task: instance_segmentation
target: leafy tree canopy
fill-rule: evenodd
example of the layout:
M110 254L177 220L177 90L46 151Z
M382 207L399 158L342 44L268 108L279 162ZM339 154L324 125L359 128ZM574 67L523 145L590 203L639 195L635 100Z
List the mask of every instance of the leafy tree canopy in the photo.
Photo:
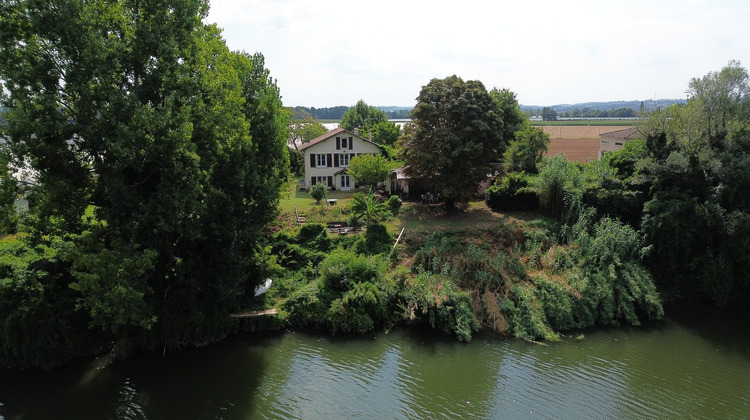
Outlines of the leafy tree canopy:
M528 124L528 117L522 112L515 93L507 89L501 89L493 88L490 92L490 96L495 100L502 113L502 117L504 122L503 133L504 140L509 143L515 138L515 133L525 128Z
M301 113L295 114L291 111L287 111L294 116L289 123L290 141L295 149L295 150L299 150L299 145L306 143L324 134L328 131L324 125L314 120L312 116L305 111L301 111Z
M363 100L359 100L356 105L348 110L343 116L341 120L340 126L346 130L351 131L358 129L361 137L368 138L371 136L373 141L379 144L386 145L393 145L400 135L400 128L394 123L389 121L385 112L373 106L367 105Z
M466 201L475 193L478 183L494 172L492 164L500 162L507 143L503 137L504 124L502 111L480 81L464 81L455 75L442 79L433 79L421 89L416 107L412 112L412 123L407 125L400 141L400 150L405 162L405 171L410 177L428 179L433 183L436 191L446 198L446 206L451 209L455 202Z
M541 161L548 149L548 145L550 141L549 136L542 128L538 127L527 126L522 130L515 133L515 139L511 141L509 147L504 154L506 166L509 171L536 173L538 172L537 166Z
M553 108L549 107L545 107L541 109L541 114L543 121L556 121L557 119L557 113Z
M671 298L704 299L722 305L733 299L750 297L750 288L745 280L750 274L750 264L746 257L750 251L746 238L750 229L750 179L747 174L750 163L750 81L747 70L734 60L721 70L691 81L688 92L690 96L685 106L675 106L653 114L644 126L647 156L636 165L639 176L650 183L649 196L643 207L642 228L655 247L649 258L654 275Z
M387 116L383 111L375 107L366 104L363 100L359 100L356 105L348 110L343 116L340 123L341 127L349 131L351 131L357 128L364 132L368 132L374 125L380 122L387 122Z
M381 155L364 154L356 157L351 160L348 173L353 176L359 186L373 188L380 182L385 181L388 177L390 173L391 165L387 159Z

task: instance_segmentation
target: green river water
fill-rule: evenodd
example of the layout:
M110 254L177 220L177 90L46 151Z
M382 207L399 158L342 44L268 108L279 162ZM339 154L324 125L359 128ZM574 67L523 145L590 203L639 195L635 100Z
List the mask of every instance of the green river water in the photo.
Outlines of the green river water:
M546 346L482 334L466 345L432 332L402 329L352 339L296 332L237 335L217 344L178 353L139 355L108 366L79 362L48 372L0 372L0 419L215 419L295 418L300 419L438 419L442 418L527 419L733 419L750 418L750 322L721 312L698 316L696 310L684 310L663 321L638 329L601 329L582 332Z

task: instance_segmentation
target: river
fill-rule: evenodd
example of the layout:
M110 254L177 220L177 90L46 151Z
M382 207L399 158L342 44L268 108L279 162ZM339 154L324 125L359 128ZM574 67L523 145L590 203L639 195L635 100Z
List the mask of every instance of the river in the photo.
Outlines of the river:
M278 418L323 419L343 418L404 419L474 418L487 419L543 418L547 419L616 418L731 419L750 418L750 322L724 313L701 314L685 309L677 315L671 310L669 319L641 328L601 329L579 332L558 342L541 345L481 334L467 345L438 334L412 329L399 329L356 338L294 332L237 335L219 343L178 353L138 355L102 368L97 362L77 362L49 372L0 373L0 418L15 419L213 419Z

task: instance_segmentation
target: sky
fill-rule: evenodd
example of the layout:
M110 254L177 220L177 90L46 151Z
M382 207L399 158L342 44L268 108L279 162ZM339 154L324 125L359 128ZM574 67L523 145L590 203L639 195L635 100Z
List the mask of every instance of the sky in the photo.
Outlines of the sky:
M685 99L689 81L725 67L730 60L738 60L746 69L750 64L750 1L744 0L616 0L567 1L393 0L362 1L320 0L210 0L211 9L205 22L218 24L230 50L262 53L272 77L277 80L285 106L329 107L354 105L360 99L373 106L414 106L420 89L432 79L456 75L465 80L480 80L487 89L507 88L516 93L519 104L542 106L620 100Z

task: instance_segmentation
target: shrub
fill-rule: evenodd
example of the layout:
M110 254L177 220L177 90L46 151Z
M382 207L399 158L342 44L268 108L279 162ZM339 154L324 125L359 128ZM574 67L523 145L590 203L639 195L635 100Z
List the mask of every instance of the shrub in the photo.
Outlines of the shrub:
M315 203L319 203L327 197L327 187L323 184L317 183L312 186L310 192L310 196L317 202Z
M365 239L364 243L365 247L364 253L369 255L380 254L389 252L394 241L384 225L379 224L375 224L369 226L365 232Z
M387 301L377 286L369 282L356 283L340 298L336 299L332 302L328 311L329 322L333 331L337 331L363 333L373 330L375 325L386 319L387 315Z
M575 320L573 313L573 308L571 302L571 295L563 283L549 280L544 275L538 275L533 279L533 283L537 289L536 294L542 306L545 317L551 328L558 331L562 330L566 330L589 325L579 325Z
M567 161L564 155L556 155L546 161L537 179L537 183L536 187L539 199L540 209L547 214L555 217L560 216L564 209L566 195L576 194L580 187L581 179L580 172L575 165Z
M550 327L547 323L546 316L536 295L533 285L526 283L514 285L510 291L509 298L505 300L501 306L501 309L507 318L512 328L513 333L516 337L529 340L537 340L542 339L555 340L560 338Z
M577 261L582 278L577 286L587 308L580 308L582 312L589 311L599 324L610 325L625 323L633 325L640 325L639 314L649 319L660 319L663 315L663 308L652 276L641 263L649 248L643 246L644 240L642 235L630 226L608 217L595 221L589 208L579 205L578 218L573 226L564 226L568 242L575 245L572 258ZM572 224L575 213L570 213L568 217Z
M488 207L494 211L534 211L539 209L539 200L535 191L529 187L528 176L524 173L512 172L503 178L501 182L490 187L485 193L485 201Z
M288 321L292 326L299 327L316 327L324 324L326 319L326 305L321 301L320 296L319 284L316 282L312 282L297 290L281 304L281 309L288 313Z
M330 250L332 246L332 242L328 235L326 226L319 223L308 223L301 226L297 236L297 240L299 243L307 248L323 252L331 251Z
M375 257L369 257L362 255L357 255L353 250L335 249L327 258L321 262L319 269L320 276L323 286L327 291L338 292L342 292L350 289L355 283L362 282L370 282L376 284L380 283L384 276L385 268L384 263Z
M393 214L397 214L402 206L402 201L398 196L394 195L389 197L386 203L390 210Z
M403 318L409 322L428 322L431 327L442 331L448 334L453 334L462 341L471 341L472 332L478 329L479 325L472 311L471 300L468 293L454 291L451 281L442 274L438 275L422 271L416 275L412 277L402 290L400 296L401 302L400 306L403 311Z

